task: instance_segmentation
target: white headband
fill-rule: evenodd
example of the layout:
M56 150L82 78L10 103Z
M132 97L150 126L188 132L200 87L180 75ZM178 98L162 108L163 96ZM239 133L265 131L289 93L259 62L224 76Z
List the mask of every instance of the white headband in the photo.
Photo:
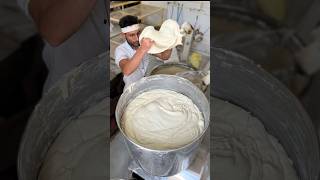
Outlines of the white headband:
M139 24L133 24L133 25L122 28L121 29L122 33L125 33L137 30L140 28Z

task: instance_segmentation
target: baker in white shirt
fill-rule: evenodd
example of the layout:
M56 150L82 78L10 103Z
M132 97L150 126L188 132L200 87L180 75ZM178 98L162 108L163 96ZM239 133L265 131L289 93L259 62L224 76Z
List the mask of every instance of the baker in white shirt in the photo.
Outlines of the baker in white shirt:
M140 45L139 36L141 32L141 28L140 27L138 18L134 16L128 15L121 18L119 22L120 28L121 26L122 35L126 40L125 42L117 47L115 51L115 62L120 68L124 76L123 79L125 83L125 89L132 83L137 81L143 77L144 77L146 72L151 54L147 53L154 43L150 38L143 38ZM162 60L168 60L171 55L172 49L169 49L157 54L152 54Z

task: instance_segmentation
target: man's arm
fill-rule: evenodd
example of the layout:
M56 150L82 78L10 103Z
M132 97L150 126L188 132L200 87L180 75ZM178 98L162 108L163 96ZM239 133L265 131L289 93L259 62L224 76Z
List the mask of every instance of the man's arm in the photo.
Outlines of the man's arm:
M141 48L139 48L134 55L130 60L128 59L124 59L119 62L119 65L121 69L123 74L127 76L131 74L131 73L135 71L141 62L144 56L147 52L147 51Z
M154 54L155 56L163 60L167 60L171 57L172 49L167 49L169 50L165 50L164 52L156 54Z
M134 55L130 60L128 59L126 59L120 60L119 65L121 69L123 74L127 76L129 75L137 69L142 60L144 56L148 51L151 47L153 43L154 42L150 40L152 39L146 38L142 40L141 46L137 49L135 54Z
M87 18L92 10L97 0L30 0L29 11L39 31L42 36L49 44L53 46L57 46L61 44L80 28Z

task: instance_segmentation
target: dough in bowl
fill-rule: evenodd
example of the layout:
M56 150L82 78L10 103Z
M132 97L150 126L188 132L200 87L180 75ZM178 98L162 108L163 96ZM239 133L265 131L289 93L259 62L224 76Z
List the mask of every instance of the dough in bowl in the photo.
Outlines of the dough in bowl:
M194 104L190 98L174 91L162 89L155 89L143 93L139 95L130 102L126 108L121 121L122 127L126 135L134 142L146 148L158 150L167 150L181 147L190 143L200 135L204 129L204 121L203 116L198 107Z

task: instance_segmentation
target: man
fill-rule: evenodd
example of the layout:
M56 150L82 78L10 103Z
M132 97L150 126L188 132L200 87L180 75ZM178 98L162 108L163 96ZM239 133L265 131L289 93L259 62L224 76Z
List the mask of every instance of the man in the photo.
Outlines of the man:
M115 51L115 62L120 68L124 76L123 79L125 83L125 89L132 83L137 81L143 77L144 77L148 66L150 55L147 53L154 43L151 39L147 38L143 38L140 45L139 41L139 37L141 30L139 25L139 21L137 17L128 15L120 19L119 24L121 28L122 35L127 41L118 46ZM155 54L153 55L163 60L168 60L171 55L172 49L169 49L161 53Z
M28 17L32 19L45 42L45 46L43 52L43 58L49 71L47 79L45 83L43 92L48 91L53 84L57 81L65 74L83 62L106 52L108 47L107 32L107 26L103 23L106 16L106 9L105 0L17 0L20 6Z

